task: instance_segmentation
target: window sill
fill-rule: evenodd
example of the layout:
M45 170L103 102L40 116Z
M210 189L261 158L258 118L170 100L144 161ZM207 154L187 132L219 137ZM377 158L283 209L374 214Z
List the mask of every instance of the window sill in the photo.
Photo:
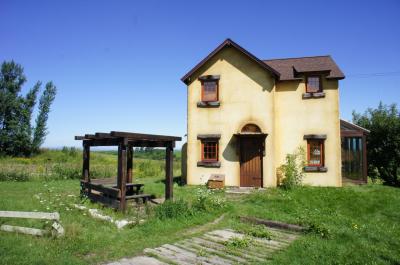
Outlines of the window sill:
M325 97L325 93L323 92L316 92L314 93L303 93L302 96L303 99L320 98L324 98Z
M200 167L215 168L219 168L221 165L222 164L218 161L213 161L209 162L205 161L199 161L198 163L197 161L197 166Z
M327 172L327 167L321 166L307 166L303 168L304 172Z
M197 107L202 108L216 108L220 106L220 102L218 101L214 101L210 102L200 101L201 102L197 102Z

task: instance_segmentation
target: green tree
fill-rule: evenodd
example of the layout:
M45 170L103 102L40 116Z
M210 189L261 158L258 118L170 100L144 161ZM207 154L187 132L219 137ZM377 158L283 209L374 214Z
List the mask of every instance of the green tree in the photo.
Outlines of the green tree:
M384 105L381 101L377 109L368 108L362 115L353 111L353 122L371 131L367 138L367 144L368 172L369 176L373 178L381 178L385 184L393 186L400 186L400 113L395 104L389 105Z
M28 92L25 96L21 95L22 87L26 81L22 66L13 61L2 63L0 73L0 154L19 156L28 156L37 151L44 140L46 135L46 124L51 105L54 100L56 92L55 86L50 82L46 84L46 87L40 99L39 108L39 113L37 118L35 127L31 126L32 115L37 99L38 94L41 86L41 82L37 82Z

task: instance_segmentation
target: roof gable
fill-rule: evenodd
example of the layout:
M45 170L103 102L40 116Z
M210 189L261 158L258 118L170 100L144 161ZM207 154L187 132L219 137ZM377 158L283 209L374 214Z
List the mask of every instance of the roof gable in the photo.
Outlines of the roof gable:
M253 61L259 65L267 71L271 73L274 77L278 78L280 75L280 73L262 61L246 50L236 43L230 39L228 38L222 43L206 57L201 61L193 68L186 74L180 80L186 84L190 83L190 77L201 67L215 55L224 48L227 47L232 47L236 49Z

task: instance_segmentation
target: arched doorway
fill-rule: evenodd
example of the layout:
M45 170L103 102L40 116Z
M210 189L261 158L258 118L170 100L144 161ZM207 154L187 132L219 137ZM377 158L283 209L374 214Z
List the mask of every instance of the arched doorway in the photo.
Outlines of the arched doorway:
M265 146L265 139L267 135L261 131L260 127L252 123L249 123L242 127L241 132L235 135L240 139L238 141L240 153L239 151L240 161L240 186L245 187L263 187L263 157Z

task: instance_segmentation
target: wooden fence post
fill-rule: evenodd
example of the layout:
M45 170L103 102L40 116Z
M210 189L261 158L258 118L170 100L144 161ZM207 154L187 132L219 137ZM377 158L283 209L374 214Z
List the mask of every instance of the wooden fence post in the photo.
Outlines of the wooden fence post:
M83 161L82 176L82 180L86 181L84 182L89 182L90 180L90 171L89 173L90 167L90 145L84 142L83 147Z
M126 192L127 172L127 145L126 145L124 140L119 144L118 149L118 173L117 180L118 188L120 191L120 210L124 212L126 208Z
M82 176L82 180L86 183L90 182L90 146L87 142L83 141L83 157ZM89 189L85 188L85 186L81 184L81 196L82 198L85 194L86 196L92 191Z
M166 164L165 169L166 173L165 184L165 199L172 199L173 197L173 149L172 144L170 145L168 145L166 149Z
M133 148L132 146L128 146L127 153L127 183L132 183L133 181L132 175L133 173L133 169L132 171L133 165Z

